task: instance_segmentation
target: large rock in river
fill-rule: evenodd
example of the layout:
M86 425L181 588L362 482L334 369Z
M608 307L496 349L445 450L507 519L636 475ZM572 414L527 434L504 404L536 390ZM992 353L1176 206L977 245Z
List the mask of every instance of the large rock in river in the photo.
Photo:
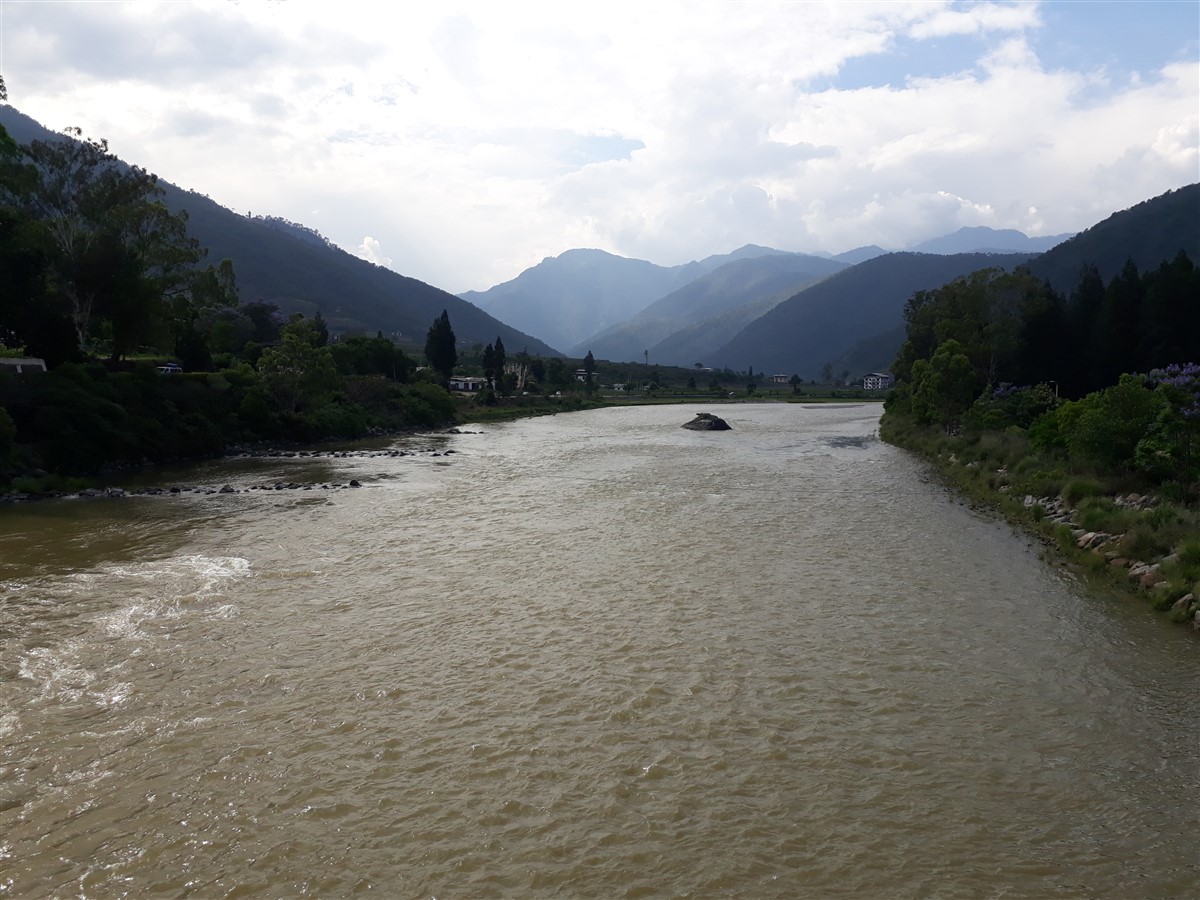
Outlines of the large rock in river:
M731 426L724 420L717 416L710 413L698 413L694 419L682 425L681 427L692 430L713 431L718 431L731 430Z

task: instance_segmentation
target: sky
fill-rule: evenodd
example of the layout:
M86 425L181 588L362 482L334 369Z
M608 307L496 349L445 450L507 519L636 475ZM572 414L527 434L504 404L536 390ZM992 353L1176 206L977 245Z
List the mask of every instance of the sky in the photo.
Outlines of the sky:
M122 158L244 214L275 215L313 227L346 251L455 293L490 287L568 249L588 246L669 266L754 243L792 251L835 253L870 244L897 250L969 225L1019 229L1032 236L1074 232L1143 200L1200 179L1200 0L1116 2L794 2L406 3L252 0L205 2L0 0L0 65L11 105L54 130L77 125Z

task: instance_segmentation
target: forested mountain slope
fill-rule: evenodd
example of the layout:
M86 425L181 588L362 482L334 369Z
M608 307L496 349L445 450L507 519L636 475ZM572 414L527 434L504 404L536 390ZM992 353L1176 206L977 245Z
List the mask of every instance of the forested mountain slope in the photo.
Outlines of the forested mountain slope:
M915 291L933 289L953 279L982 268L995 267L1009 270L1029 260L1029 254L961 254L949 255L894 253L868 260L832 276L784 301L742 330L738 335L717 350L707 364L741 370L751 365L757 371L775 374L798 374L804 378L815 378L825 363L835 361L857 343L901 326L905 302Z
M432 320L446 308L458 339L463 343L491 342L499 335L513 352L523 349L535 354L554 354L552 347L511 327L448 292L359 259L329 244L313 231L275 219L250 218L234 213L208 198L160 179L170 211L187 211L189 233L209 250L206 264L232 259L242 302L262 300L277 304L283 312L321 313L333 331L399 334L421 345ZM10 106L0 107L0 121L18 143L65 139Z
M1127 260L1131 260L1140 272L1155 268L1163 261L1173 259L1182 249L1194 263L1200 263L1200 182L1174 190L1112 215L1031 261L1029 267L1034 274L1050 282L1059 293L1068 294L1076 287L1084 265L1094 265L1103 281L1107 283L1122 270Z

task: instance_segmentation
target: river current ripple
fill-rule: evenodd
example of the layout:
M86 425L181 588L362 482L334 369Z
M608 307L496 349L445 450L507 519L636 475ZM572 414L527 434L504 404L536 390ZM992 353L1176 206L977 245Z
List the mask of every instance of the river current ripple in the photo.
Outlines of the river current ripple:
M256 897L377 895L403 897L1183 897L1200 893L1197 849L1200 653L1194 636L1135 605L1089 594L1007 527L958 504L910 456L877 441L878 407L742 404L718 408L735 430L703 434L678 428L696 410L669 406L601 410L470 429L478 434L398 439L396 447L439 444L454 456L223 461L188 470L180 484L361 480L362 489L65 501L0 509L0 896Z

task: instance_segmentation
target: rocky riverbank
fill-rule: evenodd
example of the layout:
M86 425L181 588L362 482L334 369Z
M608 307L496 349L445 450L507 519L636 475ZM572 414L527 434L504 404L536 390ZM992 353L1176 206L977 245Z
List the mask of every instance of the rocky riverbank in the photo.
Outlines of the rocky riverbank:
M1068 505L1062 497L1036 497L1027 494L1022 501L1026 510L1039 512L1044 518L1043 534L1048 529L1068 529L1076 551L1089 556L1088 561L1092 570L1101 567L1130 591L1146 594L1158 608L1168 608L1174 620L1191 623L1194 629L1200 632L1200 602L1194 590L1172 599L1169 594L1172 589L1172 580L1168 573L1172 567L1180 562L1179 555L1174 553L1144 560L1127 550L1131 536L1126 532L1114 533L1086 529L1078 522L1079 510ZM1110 498L1115 506L1138 511L1152 510L1158 503L1153 496L1131 493ZM1065 544L1065 534L1060 533L1059 546Z
M57 499L115 499L129 497L167 497L187 495L242 494L284 491L334 491L363 486L356 478L346 481L315 482L277 481L239 486L228 483L217 485L182 485L129 488L118 486L88 487L73 491L56 490L41 492L27 492L13 491L0 496L0 505ZM450 449L309 450L239 447L230 449L225 458L232 460L245 459L289 459L304 460L327 459L363 459L419 457L431 458L451 456L458 451ZM452 429L446 434L465 434L478 433Z

